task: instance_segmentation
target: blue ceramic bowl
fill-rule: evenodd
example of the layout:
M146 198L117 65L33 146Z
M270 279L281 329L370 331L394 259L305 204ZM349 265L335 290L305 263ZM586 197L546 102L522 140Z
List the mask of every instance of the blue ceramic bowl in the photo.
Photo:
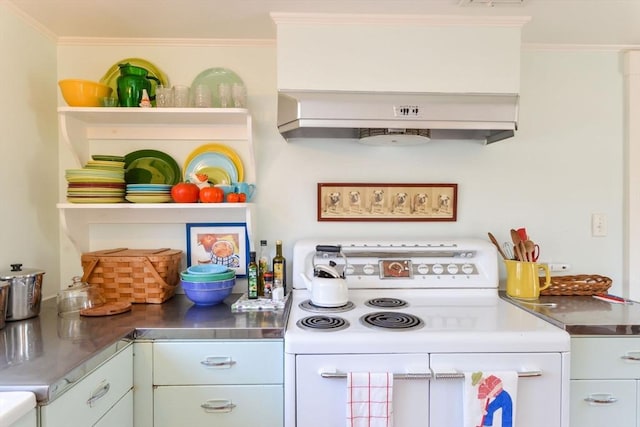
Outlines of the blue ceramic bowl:
M235 284L235 278L231 279L212 282L193 282L181 280L181 284L187 298L199 306L212 306L221 303L224 299L230 295Z

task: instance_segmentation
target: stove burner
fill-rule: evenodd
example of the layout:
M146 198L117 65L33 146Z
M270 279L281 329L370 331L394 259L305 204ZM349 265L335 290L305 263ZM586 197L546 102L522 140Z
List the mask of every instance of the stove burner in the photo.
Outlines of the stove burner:
M336 307L325 307L314 305L310 300L306 300L299 303L298 307L306 311L320 313L339 313L349 311L355 308L355 304L349 301L344 305Z
M316 315L312 316L306 317L297 321L296 325L302 329L317 331L338 331L346 328L349 326L349 322L343 318L330 316Z
M403 308L408 306L407 302L403 300L395 298L389 298L381 297L379 298L374 298L369 300L365 302L365 306L366 305L370 307L391 308Z
M360 318L360 321L363 325L376 328L400 331L410 330L420 328L424 326L424 322L418 317L407 313L395 312L374 312L365 315Z

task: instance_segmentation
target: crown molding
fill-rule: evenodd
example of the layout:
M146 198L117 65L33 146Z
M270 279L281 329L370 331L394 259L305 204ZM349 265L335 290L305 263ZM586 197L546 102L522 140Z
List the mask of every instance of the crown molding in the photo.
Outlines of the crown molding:
M478 16L456 15L401 15L379 14L341 14L319 13L301 13L273 12L269 15L276 24L306 24L338 25L355 24L359 25L374 24L397 25L429 25L452 26L482 26L505 27L521 27L531 20L531 16Z
M557 43L522 43L522 51L547 51L570 52L588 51L595 52L618 52L630 50L640 49L640 45L612 44L579 44Z
M58 37L56 43L60 46L78 46L82 45L103 46L150 46L173 47L276 47L276 39L217 39L181 38L118 38L96 37Z

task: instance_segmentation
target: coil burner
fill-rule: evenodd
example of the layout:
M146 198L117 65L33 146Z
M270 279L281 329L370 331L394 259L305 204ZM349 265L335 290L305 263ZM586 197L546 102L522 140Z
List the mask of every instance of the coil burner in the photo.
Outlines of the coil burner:
M305 300L298 305L298 307L304 310L309 312L322 313L339 313L349 311L355 308L355 306L352 302L348 302L344 305L336 307L324 307L313 304L310 299Z
M300 319L295 324L302 329L316 331L338 331L349 327L349 322L343 318L330 316L316 315Z
M374 298L369 300L365 302L365 305L370 307L385 308L390 308L388 309L397 308L404 308L408 306L408 304L406 301L396 298L387 298L381 297L383 298Z
M418 317L411 314L399 312L375 312L364 315L360 318L360 322L364 325L370 327L381 329L399 331L406 331L418 329L424 327L424 322Z

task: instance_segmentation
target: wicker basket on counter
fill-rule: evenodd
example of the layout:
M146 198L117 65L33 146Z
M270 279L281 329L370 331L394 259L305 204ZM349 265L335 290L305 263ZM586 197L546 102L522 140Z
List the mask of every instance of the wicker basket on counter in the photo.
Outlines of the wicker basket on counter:
M120 301L134 303L148 303L157 304L162 303L174 295L180 279L179 275L183 251L171 249L136 249L118 248L84 253L81 258L83 270L83 281L100 287L107 302Z
M551 276L551 287L540 291L540 295L569 296L588 296L607 292L612 283L611 279L607 277L598 275L571 275L567 276ZM540 285L543 286L546 279L545 277L539 277Z

